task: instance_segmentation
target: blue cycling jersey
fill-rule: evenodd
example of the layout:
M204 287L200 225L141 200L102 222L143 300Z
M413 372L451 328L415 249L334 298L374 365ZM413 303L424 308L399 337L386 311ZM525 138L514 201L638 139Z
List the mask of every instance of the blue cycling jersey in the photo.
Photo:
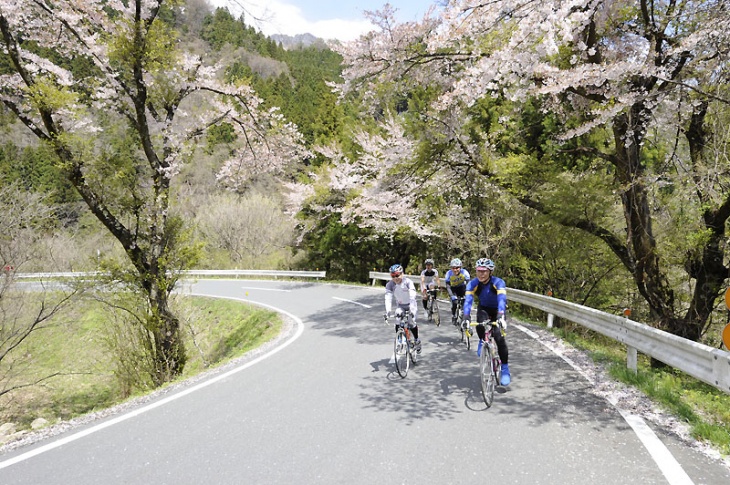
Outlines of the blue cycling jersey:
M502 279L492 275L488 281L480 285L478 278L474 278L468 282L466 289L466 295L464 307L464 314L469 315L474 301L474 297L478 298L478 303L480 307L491 308L496 308L499 313L504 313L506 308L507 301L506 290L506 284Z

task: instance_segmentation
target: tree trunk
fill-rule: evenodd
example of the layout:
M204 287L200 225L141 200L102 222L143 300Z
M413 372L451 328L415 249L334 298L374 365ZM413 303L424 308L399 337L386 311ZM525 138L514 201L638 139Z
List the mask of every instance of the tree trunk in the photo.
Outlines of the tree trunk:
M170 185L168 178L156 173L153 178L154 186L154 198L149 229L149 247L141 261L135 265L146 292L150 308L149 327L152 331L154 342L152 353L154 364L154 379L157 386L173 379L181 374L186 360L184 344L181 337L180 321L169 309L169 294L174 285L174 277L168 273L168 267L166 263L166 253L174 243L168 218Z
M169 292L174 285L174 278L169 275L164 261L173 244L168 225L169 195L169 179L158 175L153 178L153 188L155 196L150 215L151 222L146 232L132 232L105 206L92 188L88 185L80 166L63 144L55 144L56 152L63 160L68 160L73 168L69 172L69 179L84 199L91 211L117 239L124 249L137 273L133 279L144 292L149 305L150 312L147 316L147 328L153 337L153 344L149 350L154 363L153 380L156 385L160 385L180 375L186 362L185 351L181 336L179 321L169 308ZM140 245L139 240L149 241L147 246Z
M621 114L614 120L613 129L616 153L613 158L618 185L623 189L621 196L626 224L628 255L627 268L632 274L638 290L649 306L652 318L657 320L662 329L675 325L671 322L675 319L674 302L674 294L661 267L652 227L652 219L647 190L644 180L644 170L641 163L640 152L644 131L641 119L644 109L643 105L637 104L627 113Z
M688 255L686 266L687 273L695 282L689 308L683 316L679 316L675 306L675 296L661 267L651 226L651 215L641 162L639 148L643 140L640 122L642 106L637 104L629 113L618 117L613 126L616 148L615 164L617 179L624 189L622 199L627 227L627 245L632 263L626 267L632 272L638 290L648 304L653 317L661 328L675 335L695 341L699 340L713 311L715 302L720 294L725 280L728 276L728 268L723 263L724 252L725 226L730 213L730 201L726 200L720 207L704 209L703 217L705 228L709 229L710 237L694 256ZM704 119L707 109L706 102L696 108L686 133L693 165L701 163L705 142ZM705 207L712 207L710 199L703 192L698 180L698 197Z
M715 302L722 292L724 283L728 276L728 267L724 265L725 226L730 213L730 205L727 200L718 206L708 197L698 176L694 176L698 198L705 209L702 215L705 227L708 231L709 238L701 250L688 256L685 266L689 276L695 279L695 285L690 305L683 321L675 322L667 331L692 340L699 340L714 309ZM708 107L707 100L696 104L689 124L685 133L689 147L693 173L697 174L703 161L707 136L704 123Z
M155 288L150 292L149 299L151 310L148 324L153 333L154 345L152 352L154 363L154 383L158 386L170 381L182 373L186 360L185 348L182 339L179 319L169 310L169 294L159 288Z

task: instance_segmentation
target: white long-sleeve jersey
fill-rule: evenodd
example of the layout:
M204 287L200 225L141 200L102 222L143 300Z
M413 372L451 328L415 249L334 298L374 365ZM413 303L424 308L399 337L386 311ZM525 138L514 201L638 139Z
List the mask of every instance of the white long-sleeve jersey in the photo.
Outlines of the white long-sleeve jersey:
M388 281L386 285L385 300L385 306L386 312L390 313L392 308L392 300L395 298L397 305L404 309L408 308L410 312L414 315L414 321L417 310L417 306L416 302L417 292L414 283L409 278L403 277L401 283L397 284L392 280Z

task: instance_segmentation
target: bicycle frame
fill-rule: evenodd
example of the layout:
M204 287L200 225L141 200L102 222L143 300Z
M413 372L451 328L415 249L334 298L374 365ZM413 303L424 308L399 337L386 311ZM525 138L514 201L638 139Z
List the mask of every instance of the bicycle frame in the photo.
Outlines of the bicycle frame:
M427 292L426 308L427 316L429 321L435 323L436 326L440 326L440 317L437 299L437 290L433 289L428 289Z
M500 326L496 321L489 321L485 330L485 339L480 358L480 376L482 392L484 401L487 407L490 407L493 401L495 388L499 385L501 377L501 361L493 332L497 331L501 331Z
M456 324L461 336L461 341L465 343L468 351L470 348L470 341L471 333L470 329L464 329L463 326L464 319L463 306L465 301L465 297L457 297L456 318L457 316Z
M495 375L498 384L500 382L501 372L501 359L498 352L498 348L494 336L494 331L501 331L500 325L493 321L491 327L488 333L488 338L486 339L489 345L490 350L492 354L493 371ZM485 333L485 337L487 336Z
M464 316L463 312L463 308L465 300L465 297L457 297L457 304L456 311L457 321L460 325L462 323Z
M394 358L397 371L401 378L405 378L410 367L410 363L416 364L415 343L412 333L408 327L409 314L405 312L396 315L397 323L397 329L394 344Z

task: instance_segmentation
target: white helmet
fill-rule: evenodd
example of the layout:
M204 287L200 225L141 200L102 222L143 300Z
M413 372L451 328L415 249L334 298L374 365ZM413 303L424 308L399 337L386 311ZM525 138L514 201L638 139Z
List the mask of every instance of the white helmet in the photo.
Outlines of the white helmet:
M492 272L495 268L495 264L491 259L485 258L481 258L476 261L475 265L476 269L488 269Z

